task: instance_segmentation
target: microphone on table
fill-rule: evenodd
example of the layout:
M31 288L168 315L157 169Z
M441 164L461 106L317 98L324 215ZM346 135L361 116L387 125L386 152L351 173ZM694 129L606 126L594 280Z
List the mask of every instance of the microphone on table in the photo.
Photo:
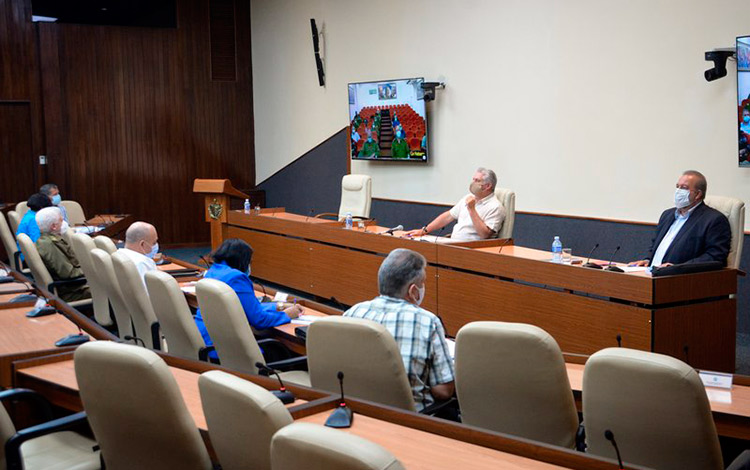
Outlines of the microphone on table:
M271 301L271 299L267 294L265 287L263 284L257 283L261 288L263 292L263 295L261 299L260 300L261 303Z
M382 233L385 234L393 235L395 231L403 230L404 229L403 225L398 225L398 226L391 228Z
M284 404L292 404L295 400L295 396L291 392L287 391L280 376L276 370L267 366L261 362L256 362L255 365L258 369L265 372L270 375L272 374L276 376L279 382L280 387L279 390L270 391L277 398Z
M336 374L340 384L341 398L339 405L331 414L325 422L325 426L336 428L347 428L351 427L353 418L353 412L346 404L344 396L343 385L343 380L344 376L343 372L340 371Z
M440 229L435 237L434 243L437 244L438 244L440 238L439 238L441 234L445 228L445 226L441 228Z
M616 340L617 340L618 347L622 347L622 338L621 334L618 333L616 336Z
M613 262L614 257L619 250L620 250L620 246L618 245L612 254L610 258L610 260L605 270L613 272L620 272L620 273L624 272L624 270L612 264Z
M502 253L502 249L512 241L512 239L510 238L508 238L504 240L499 249L498 253L500 254Z
M314 212L314 208L312 208L309 213L305 218L305 222L307 222L309 218L313 216Z
M607 440L611 442L614 449L615 450L620 470L624 470L624 468L619 451L618 447L615 440L613 432L608 429L604 431L604 435Z
M603 268L599 265L590 262L590 259L593 254L598 247L599 247L599 243L596 243L588 255L587 262L581 266L594 269L601 269Z
M90 337L82 332L84 331L78 326L79 334L71 334L67 335L60 339L55 342L55 347L62 347L79 345L89 341Z

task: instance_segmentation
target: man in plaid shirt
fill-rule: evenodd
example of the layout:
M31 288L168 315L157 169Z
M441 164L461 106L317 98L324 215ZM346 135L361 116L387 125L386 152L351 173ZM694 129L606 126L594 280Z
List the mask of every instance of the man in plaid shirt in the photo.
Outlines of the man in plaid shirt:
M439 319L432 313L419 307L425 295L426 261L422 255L407 249L396 249L389 254L380 266L378 277L380 295L373 300L359 303L345 312L344 316L367 319L382 324L396 339L411 386L418 412L438 400L443 401L452 397L454 393L454 374L453 365L445 338L445 332Z

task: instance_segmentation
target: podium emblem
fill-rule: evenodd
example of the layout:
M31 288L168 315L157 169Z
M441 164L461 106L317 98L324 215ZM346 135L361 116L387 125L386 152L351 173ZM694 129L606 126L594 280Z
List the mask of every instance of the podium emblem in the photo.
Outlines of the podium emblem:
M208 212L210 217L215 220L219 219L221 216L223 211L223 207L215 197L212 203L208 207Z

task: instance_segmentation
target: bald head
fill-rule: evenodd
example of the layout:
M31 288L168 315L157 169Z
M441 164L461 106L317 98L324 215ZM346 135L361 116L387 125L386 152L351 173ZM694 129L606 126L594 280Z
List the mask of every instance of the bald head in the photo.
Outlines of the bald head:
M154 226L145 222L139 221L130 225L126 232L125 248L144 254L149 253L158 240L157 232Z

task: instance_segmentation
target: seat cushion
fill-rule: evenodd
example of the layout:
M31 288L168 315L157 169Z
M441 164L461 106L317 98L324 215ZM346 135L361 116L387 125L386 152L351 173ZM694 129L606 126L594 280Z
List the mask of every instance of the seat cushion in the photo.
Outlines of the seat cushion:
M310 377L308 372L304 371L290 371L286 372L281 372L280 375L283 381L287 381L294 384L303 386L307 387L311 387Z
M25 442L21 447L21 451L24 461L24 469L29 470L39 469L52 470L84 470L101 468L99 452L93 450L96 442L73 432L65 431L44 436Z

